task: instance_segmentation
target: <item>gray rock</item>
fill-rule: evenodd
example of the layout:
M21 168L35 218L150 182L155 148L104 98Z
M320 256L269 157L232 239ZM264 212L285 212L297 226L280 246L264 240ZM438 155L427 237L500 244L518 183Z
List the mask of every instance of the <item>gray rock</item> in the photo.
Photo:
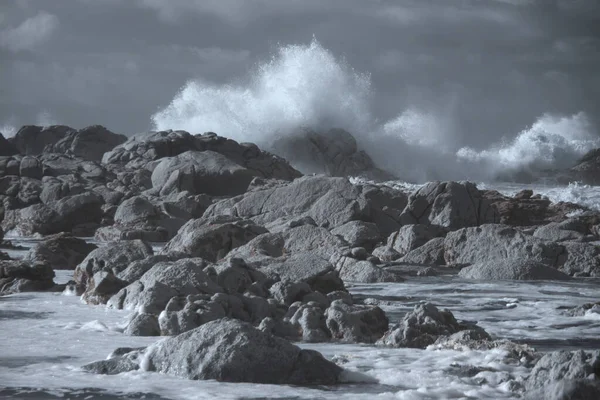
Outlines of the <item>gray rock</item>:
M600 380L598 373L600 370L600 352L596 351L586 352L582 350L574 351L566 351L562 350L545 354L536 364L526 381L525 386L528 391L546 387L550 384L565 381L572 381L581 379Z
M445 240L445 259L447 264L469 264L489 261L497 259L517 259L537 261L558 268L565 262L564 247L560 245L529 236L514 228L503 225L490 224L477 227L465 228L449 233Z
M94 274L107 268L113 271L116 276L128 267L131 262L138 260L145 259L153 254L152 248L145 242L137 240L127 241L109 243L104 246L100 247L88 254L84 260L76 267L74 274L74 280L78 283L86 285L88 281Z
M600 381L596 380L582 379L577 379L573 380L564 380L550 383L543 387L532 390L526 393L523 398L526 400L537 400L541 399L548 400L594 400L600 398Z
M24 258L33 262L37 261L49 264L53 269L58 270L64 269L71 270L75 269L85 258L88 254L97 248L95 244L88 243L84 240L73 236L67 233L59 233L54 235L48 236L31 248L27 253Z
M392 248L386 245L385 246L381 246L374 249L372 253L373 256L377 257L380 261L385 262L389 262L394 261L402 257L402 255Z
M428 303L423 303L415 306L412 312L407 313L401 322L393 327L379 340L379 344L395 347L424 348L432 344L441 336L448 336L467 328L458 323L451 312L448 310L440 310L432 304Z
M278 338L254 328L249 324L230 319L223 319L207 323L195 329L161 341L148 347L144 352L142 368L148 371L154 371L188 379L214 379L218 381L306 385L325 384L329 385L338 383L342 369L326 359L316 351L302 350L283 339ZM87 371L101 373L116 362L112 359L94 363L84 367ZM113 369L122 371L136 369L133 364L129 368ZM120 361L128 355L124 355L115 358Z
M96 125L87 127L77 131L72 130L54 144L49 144L44 150L45 152L71 154L80 157L85 160L94 161L101 161L104 154L127 140L126 136L113 133L102 126Z
M53 279L55 275L53 270L48 264L38 263L33 264L27 261L13 260L0 260L0 295L5 295L14 293L36 291L42 291L50 289L54 286Z
M38 155L42 153L47 144L53 144L57 142L69 133L74 132L74 129L67 126L56 125L44 127L40 126L28 125L22 127L12 139L13 144L22 155Z
M147 313L159 314L167 305L172 297L192 295L215 294L224 290L211 280L204 270L208 265L204 260L197 258L192 258L168 262L160 262L156 264L139 279L121 290L109 300L108 305L111 308L143 311Z
M389 322L387 317L383 311L378 307L351 305L346 304L343 300L334 300L325 312L326 324L333 338L346 342L374 343L382 337L389 328Z
M348 246L353 247L363 247L371 250L381 239L381 234L376 224L360 221L351 221L343 225L333 229L331 233L344 239Z
M392 282L401 282L405 280L402 277L394 273L380 267L369 261L360 261L353 258L343 256L335 259L331 260L335 262L335 265L340 277L344 282L365 283Z
M250 183L257 174L253 171L245 168L220 153L209 151L189 151L170 158L165 158L157 165L152 174L152 186L163 194L185 191L195 194L203 193L217 196L242 194L247 190Z
M152 314L144 313L135 313L129 321L124 331L125 334L132 336L160 336L161 330L159 325L157 316Z
M402 213L401 218L402 224L429 224L441 226L453 230L489 223L499 222L499 217L495 209L488 200L484 198L482 194L472 182L431 182L422 187L409 197L408 204Z
M566 242L562 244L566 251L566 261L560 268L562 271L571 276L582 277L600 277L600 246L592 243L578 243Z
M167 253L165 254L152 255L142 259L131 262L125 269L118 273L118 278L130 283L139 279L156 264L160 262L171 261L175 261L189 257L183 253Z
M171 298L165 310L161 312L158 318L161 334L166 335L177 335L193 329L212 321L227 317L228 313L221 303L214 301L198 299L193 298L199 296L188 296L185 299L181 296Z
M430 240L423 245L408 252L405 256L401 257L398 261L405 263L410 263L422 265L444 265L445 263L444 255L445 249L444 245L445 241L445 237L438 237Z
M327 328L323 309L315 303L301 304L296 310L294 314L290 319L290 323L298 332L302 340L306 342L321 342L328 341L331 336Z
M201 257L214 262L224 257L233 249L247 243L259 235L268 232L265 228L256 225L251 221L234 217L222 216L208 218L202 218L190 221L181 228L175 237L168 242L163 249L161 253L176 252L182 252L194 257Z
M495 259L497 260L481 261L464 268L459 272L459 276L466 279L483 280L493 281L494 280L568 280L569 276L560 271L555 268L534 260L512 259Z
M387 246L392 248L400 254L404 255L411 251L424 245L432 239L442 237L446 235L446 229L442 227L434 225L427 225L413 224L401 227L397 232L393 233L388 237Z
M308 294L312 292L312 290L308 284L304 282L280 281L273 284L269 290L272 297L279 302L286 305L290 305L295 302L300 301Z
M272 145L276 153L282 155L294 165L305 173L324 173L328 175L341 177L352 176L358 176L378 180L390 180L394 179L392 175L378 168L370 157L363 151L359 150L355 138L348 132L342 129L331 129L326 132L317 132L307 129L302 129L291 135L284 135L276 140Z
M0 132L0 157L9 156L15 155L18 154L18 151L14 145L10 142L3 136L2 132Z
M309 251L305 252L294 253L290 256L286 258L282 258L281 261L271 263L264 266L258 266L260 270L269 276L282 280L297 282L304 282L308 284L312 290L319 291L324 294L334 291L341 290L345 290L344 284L342 280L332 264L328 261Z
M566 316L579 317L584 316L587 314L600 314L600 301L595 303L587 303L567 310L563 312Z
M30 156L26 156L21 159L19 170L19 175L22 177L26 177L34 179L41 179L43 175L43 168L42 164L36 157Z
M99 271L93 274L92 278L88 280L86 289L82 296L82 299L85 303L95 305L106 304L109 299L127 285L127 283L117 278L113 272L109 269L104 269L106 270Z
M554 222L537 228L532 236L545 240L556 242L561 242L570 241L574 242L579 241L584 242L592 239L591 235L587 234L581 226L580 230L572 221L567 220L560 223Z
M289 183L283 183L273 186L258 187L240 196L218 202L207 209L205 216L222 215L233 215L254 220L257 224L265 226L271 230L284 230L288 228L288 222L304 217L311 217L317 225L331 229L358 220L375 223L383 235L387 235L392 231L398 229L399 223L395 221L389 205L396 203L399 207L405 205L405 195L398 192L387 192L382 189L365 186L354 185L344 178L333 178L321 176L306 176Z

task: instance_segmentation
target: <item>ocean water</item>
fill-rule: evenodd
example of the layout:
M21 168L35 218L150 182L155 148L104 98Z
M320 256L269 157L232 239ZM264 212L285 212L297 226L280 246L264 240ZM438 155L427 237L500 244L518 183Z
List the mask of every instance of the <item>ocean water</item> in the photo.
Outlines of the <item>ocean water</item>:
M366 345L331 343L298 345L318 350L347 369L347 383L333 387L302 387L187 380L150 372L133 372L112 376L95 375L80 371L80 365L107 357L114 348L145 346L159 339L150 337L130 337L122 333L130 312L86 305L77 297L56 293L24 293L0 297L0 398L33 399L115 399L120 398L175 399L362 399L373 396L379 399L514 399L519 398L517 387L530 371L521 364L505 361L505 350L476 351L395 349ZM394 284L353 284L349 289L357 299L379 302L394 324L420 301L430 301L440 307L450 309L458 319L475 321L495 338L528 344L541 351L564 349L591 349L600 347L600 315L591 313L581 317L563 316L564 309L598 300L599 279L578 279L567 282L472 282L449 274L445 276L408 278L406 282ZM546 187L542 192L549 197L583 201L598 206L600 199L596 187ZM522 185L488 185L507 193L522 190ZM72 271L57 271L56 282L65 282L71 278ZM19 239L18 243L25 247L31 246L37 239ZM24 254L22 250L11 253L16 256Z

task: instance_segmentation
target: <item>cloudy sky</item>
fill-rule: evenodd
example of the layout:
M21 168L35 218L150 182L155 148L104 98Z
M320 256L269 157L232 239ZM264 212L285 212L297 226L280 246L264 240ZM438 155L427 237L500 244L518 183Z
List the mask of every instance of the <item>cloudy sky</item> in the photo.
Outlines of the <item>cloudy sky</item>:
M151 129L151 115L165 108L188 80L199 80L212 87L243 82L282 45L309 45L313 37L336 58L359 73L370 74L372 96L370 106L375 119L390 120L408 110L447 116L446 122L456 143L481 148L498 138L515 134L546 114L569 116L583 111L596 131L600 117L600 1L594 0L107 0L1 0L0 5L0 126L18 126L28 123L60 123L78 127L99 123L118 133L130 134Z

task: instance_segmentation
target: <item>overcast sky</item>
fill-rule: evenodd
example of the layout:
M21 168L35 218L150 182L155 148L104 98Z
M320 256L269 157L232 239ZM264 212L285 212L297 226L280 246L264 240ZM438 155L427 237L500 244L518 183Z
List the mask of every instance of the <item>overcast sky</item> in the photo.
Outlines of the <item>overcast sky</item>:
M80 127L99 123L118 133L130 134L151 129L151 115L167 106L186 81L197 79L217 85L238 82L283 44L309 45L314 36L325 48L359 72L371 74L373 98L371 106L376 117L388 120L410 108L451 114L457 142L483 148L491 139L519 132L545 113L570 115L584 111L597 127L600 116L600 0L203 0L1 0L0 5L0 126L32 123L60 123Z

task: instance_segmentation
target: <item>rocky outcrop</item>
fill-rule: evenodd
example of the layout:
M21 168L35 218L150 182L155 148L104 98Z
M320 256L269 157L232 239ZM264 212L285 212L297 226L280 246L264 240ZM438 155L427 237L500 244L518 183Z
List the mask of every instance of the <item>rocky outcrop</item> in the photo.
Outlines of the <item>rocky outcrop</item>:
M466 279L491 281L498 280L568 280L569 276L555 268L541 262L529 259L493 259L486 261L481 261L464 268L459 272L459 276Z
M452 230L456 230L461 228L477 226L483 224L499 222L499 216L496 209L492 204L474 184L469 182L432 182L425 185L409 196L407 205L400 217L402 225L414 224L435 225Z
M3 136L2 132L0 132L0 157L16 155L18 152L17 148Z
M488 262L492 260L513 259L536 261L557 268L563 265L566 259L565 250L563 246L527 235L520 231L510 226L495 224L489 224L476 227L465 228L449 233L445 239L445 260L447 264L471 264L479 262Z
M246 323L231 319L220 319L174 337L163 340L144 349L131 352L106 360L88 364L82 368L88 372L114 374L139 369L157 372L189 379L211 379L227 382L241 382L304 385L332 385L340 382L341 368L326 359L318 352L311 350L302 350L287 341L261 331Z
M42 153L47 145L53 145L69 134L76 132L74 129L67 126L59 125L45 126L27 125L22 127L10 141L16 147L20 154L25 155L38 155Z
M428 303L423 303L415 306L413 310L405 315L401 322L392 327L379 341L379 344L388 346L397 347L424 348L436 342L440 337L449 336L463 330L482 330L476 326L462 324L457 321L452 313L448 310L440 310L432 304Z
M359 149L355 138L348 132L342 129L331 129L322 133L307 129L296 131L294 135L285 135L275 141L272 145L274 151L288 160L295 166L306 174L315 173L338 177L356 176L374 180L383 181L395 179L392 175L378 168L370 157L363 151Z
M180 252L185 253L192 257L200 257L213 262L225 257L232 250L247 243L259 235L267 232L267 230L255 224L251 221L235 217L225 216L218 216L210 218L202 218L190 221L183 226L178 232L176 236L167 243L163 249L163 253L174 252Z
M9 260L0 260L0 295L4 295L21 292L42 291L50 289L54 286L53 279L55 275L53 270L48 264L38 263L33 264L27 261Z
M431 240L435 238L444 237L448 231L444 228L436 225L416 225L412 224L403 226L396 232L393 233L388 237L387 246L393 249L401 255L405 255L411 251L416 249L424 245Z
M109 243L92 251L86 257L76 268L74 272L74 279L78 284L87 285L87 282L98 272L108 269L116 276L122 271L126 269L132 262L146 258L153 254L152 248L146 243L140 240L134 240L130 241L122 241Z
M560 175L566 183L576 181L589 185L600 185L600 149L595 149L590 151L579 160L575 166L564 172Z
M113 149L127 140L126 136L114 133L102 126L98 125L94 125L75 131L73 130L68 132L59 140L55 143L48 144L43 151L47 153L58 153L72 155L90 161L101 161L104 153Z
M353 221L371 222L376 224L381 234L386 235L399 228L398 216L406 204L406 196L402 193L391 189L379 188L372 186L354 185L344 178L334 178L322 176L306 176L289 183L281 183L272 185L256 186L243 195L217 202L206 211L205 216L230 215L251 219L273 231L281 230L309 216L316 225L332 229Z
M58 270L64 269L73 270L83 261L88 254L97 248L96 245L89 243L82 239L74 237L67 233L60 233L48 236L31 248L23 259L35 262L39 262L49 264L53 269Z
M590 399L597 398L600 393L600 351L587 352L579 350L577 351L557 351L546 354L538 361L525 382L526 394L526 399L536 399L540 398L557 400L578 399Z

